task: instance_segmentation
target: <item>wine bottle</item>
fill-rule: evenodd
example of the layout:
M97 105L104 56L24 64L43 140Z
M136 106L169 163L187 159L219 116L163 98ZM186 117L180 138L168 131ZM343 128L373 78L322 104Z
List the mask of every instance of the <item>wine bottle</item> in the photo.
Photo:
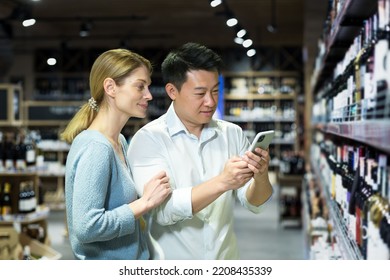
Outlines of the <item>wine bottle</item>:
M19 203L18 201L19 209L19 213L24 214L22 213L27 213L28 201L28 195L26 189L26 184L27 183L23 182L20 184L19 197Z
M27 211L29 212L33 212L36 211L37 204L37 200L36 195L34 188L34 184L33 181L29 181L28 183L27 194L28 192L27 198L28 196L28 207Z
M14 169L14 150L15 152L14 145L14 134L12 133L7 133L4 142L3 150L4 152L4 161L5 169L9 171L13 171Z
M4 164L3 159L4 161L4 155L3 140L3 134L0 130L0 171L3 171L4 169Z
M2 195L0 204L1 206L1 215L5 216L8 215L12 214L12 208L11 189L11 184L7 182L4 185L4 189Z
M25 245L27 246L24 246L23 251L23 260L32 260L31 254L31 250L29 245Z
M26 154L26 164L28 167L35 166L36 162L36 151L35 146L33 140L32 140L27 137L26 138L25 144Z
M25 161L26 155L26 148L24 142L25 137L23 133L24 132L20 132L17 137L17 139L16 143L14 147L15 151L14 157L15 163L15 168L18 170L22 171L26 169L26 159Z

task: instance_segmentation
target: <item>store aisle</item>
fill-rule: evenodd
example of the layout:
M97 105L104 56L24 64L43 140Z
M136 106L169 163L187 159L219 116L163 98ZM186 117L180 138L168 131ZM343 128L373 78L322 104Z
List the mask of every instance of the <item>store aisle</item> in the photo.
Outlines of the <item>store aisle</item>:
M235 225L240 251L241 259L254 260L297 260L305 258L304 249L304 239L302 229L294 228L284 228L279 225L278 220L278 213L277 192L275 189L275 194L262 213L256 215L246 210L238 204L235 210ZM65 220L63 211L52 211L49 216L48 221L48 230L52 248L61 253L63 260L68 260L75 259L70 247L69 240L64 234L65 230Z
M254 214L248 211L238 204L235 211L235 228L237 235L241 259L254 260L300 260L305 259L304 240L303 229L295 227L284 227L279 224L278 217L278 203L276 190L274 196L260 214Z

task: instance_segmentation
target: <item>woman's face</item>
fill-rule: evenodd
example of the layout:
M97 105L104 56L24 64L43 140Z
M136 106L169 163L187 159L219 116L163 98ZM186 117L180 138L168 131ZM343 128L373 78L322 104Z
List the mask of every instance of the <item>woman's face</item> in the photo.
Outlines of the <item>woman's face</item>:
M126 78L121 86L117 86L115 101L117 108L131 117L135 117L142 118L146 117L148 105L148 101L152 100L152 96L149 89L151 82L150 74L146 67L143 66L136 69Z

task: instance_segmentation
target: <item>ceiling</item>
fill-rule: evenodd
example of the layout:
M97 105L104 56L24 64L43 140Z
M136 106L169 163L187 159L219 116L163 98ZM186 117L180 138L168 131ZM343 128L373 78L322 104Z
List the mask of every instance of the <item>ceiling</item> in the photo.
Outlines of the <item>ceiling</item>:
M64 44L70 47L89 46L108 48L122 46L133 48L168 48L177 46L188 41L196 41L215 48L242 47L233 42L237 29L226 26L227 12L231 11L238 20L239 24L248 31L248 37L253 40L254 46L276 46L280 45L295 46L301 46L303 42L304 4L305 0L275 0L275 20L277 31L271 34L267 29L272 20L272 0L226 0L216 8L211 7L208 0L41 0L37 1L27 0L0 0L0 21L3 27L3 34L0 34L0 39L10 39L15 50L21 52L44 47L58 47ZM30 13L37 21L35 25L25 28L21 25L21 15ZM85 22L91 25L90 35L86 37L79 37L80 25Z

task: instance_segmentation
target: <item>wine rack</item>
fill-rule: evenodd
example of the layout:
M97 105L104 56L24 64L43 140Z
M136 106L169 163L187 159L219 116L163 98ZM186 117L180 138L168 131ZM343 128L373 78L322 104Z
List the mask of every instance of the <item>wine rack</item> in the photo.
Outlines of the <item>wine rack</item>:
M390 0L345 0L343 1L331 1L315 67L311 82L312 92L315 100L312 115L313 143L311 149L311 171L321 187L323 199L326 204L332 229L332 236L340 249L341 257L345 259L390 259L390 247L383 229L390 227L389 198L390 169L389 165L390 145L388 140L390 136L390 78L389 68L390 42L389 38L390 16Z

